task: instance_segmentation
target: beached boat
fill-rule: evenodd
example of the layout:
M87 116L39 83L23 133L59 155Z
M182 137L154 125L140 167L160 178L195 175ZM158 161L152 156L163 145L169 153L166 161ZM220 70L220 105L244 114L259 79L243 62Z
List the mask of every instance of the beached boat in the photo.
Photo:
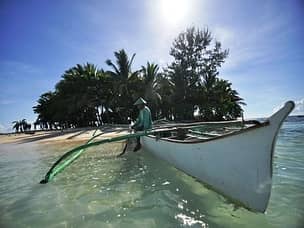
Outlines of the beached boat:
M263 212L266 210L270 196L272 180L272 166L274 149L278 132L282 123L294 107L294 102L288 101L283 107L269 118L261 122L255 121L247 122L243 125L236 122L230 122L207 123L200 125L200 129L194 129L196 125L187 125L178 129L184 129L181 135L177 128L176 135L173 130L165 136L160 133L141 137L141 141L144 149L175 166L175 167L196 178L211 188L232 200L239 203L249 209L254 211ZM201 129L203 125L207 129L214 129L208 132Z

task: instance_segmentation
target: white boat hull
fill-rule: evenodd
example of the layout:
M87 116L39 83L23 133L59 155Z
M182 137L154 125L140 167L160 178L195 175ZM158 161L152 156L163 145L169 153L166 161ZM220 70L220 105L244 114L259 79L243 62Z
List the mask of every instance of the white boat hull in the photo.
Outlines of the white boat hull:
M235 134L208 141L195 143L182 143L159 139L157 141L155 137L146 136L141 138L142 144L145 149L160 158L170 163L179 169L201 181L220 193L235 201L240 203L247 208L254 211L264 212L266 210L270 196L272 180L272 160L275 143L278 131L281 125L284 120L294 107L294 102L287 102L284 107L269 118L269 124L264 126L245 130Z

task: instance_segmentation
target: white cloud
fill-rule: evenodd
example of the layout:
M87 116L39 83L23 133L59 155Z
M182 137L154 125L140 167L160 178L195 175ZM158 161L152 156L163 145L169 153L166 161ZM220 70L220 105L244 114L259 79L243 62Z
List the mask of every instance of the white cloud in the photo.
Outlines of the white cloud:
M293 102L295 102L295 107L293 111L292 111L290 115L304 115L304 98L301 99ZM273 112L276 112L277 111L284 106L285 102L279 106L275 107L273 110Z
M226 46L228 47L233 43L236 37L235 36L235 32L231 29L229 29L225 27L215 27L212 32L214 33L214 36L216 40L220 41L223 45L224 49Z
M6 99L0 99L0 105L7 105L15 103L15 101L14 100Z
M285 42L287 34L291 33L292 30L287 22L277 16L275 21L266 17L262 21L251 26L239 28L223 26L217 26L214 30L215 38L223 44L223 48L229 48L230 52L229 56L223 66L224 69L231 70L237 69L241 66L247 64L259 66L266 63L271 63L275 60L280 60L285 59L287 55L286 51L291 51L286 49L286 45L281 44ZM274 36L273 34L279 34Z
M17 61L1 61L0 64L1 72L1 76L3 77L5 76L20 75L20 72L30 74L34 74L41 73L41 70L38 68L29 64Z
M304 115L304 98L300 99L302 100L295 101L295 108L292 113L292 115Z

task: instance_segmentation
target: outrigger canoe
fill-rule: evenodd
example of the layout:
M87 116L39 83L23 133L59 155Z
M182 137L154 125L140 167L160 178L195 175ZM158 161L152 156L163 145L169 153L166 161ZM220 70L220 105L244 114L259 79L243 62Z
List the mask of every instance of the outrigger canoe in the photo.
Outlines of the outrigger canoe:
M153 129L141 132L130 133L126 135L117 136L112 138L105 138L95 141L103 132L95 135L96 130L91 139L85 144L74 148L63 154L52 166L40 182L42 184L46 184L51 180L60 172L75 161L88 148L103 144L141 137L143 148L160 158L172 164L177 168L194 177L225 196L253 211L264 212L267 207L271 192L273 156L277 135L282 123L295 106L293 102L289 101L278 111L266 120L262 122L256 121L240 121L206 122L201 122L186 124L173 124L165 126L161 125ZM125 153L127 147L127 143L124 149L120 156Z
M143 148L147 151L168 162L177 168L194 177L219 193L253 211L265 212L270 198L272 182L272 169L274 150L278 133L283 122L288 115L294 108L294 102L288 100L282 108L263 122L254 121L248 122L238 127L236 122L231 123L227 122L206 123L196 127L209 126L213 130L209 133L201 129L197 130L193 126L186 125L182 134L172 131L165 136L160 133L156 133L141 137Z

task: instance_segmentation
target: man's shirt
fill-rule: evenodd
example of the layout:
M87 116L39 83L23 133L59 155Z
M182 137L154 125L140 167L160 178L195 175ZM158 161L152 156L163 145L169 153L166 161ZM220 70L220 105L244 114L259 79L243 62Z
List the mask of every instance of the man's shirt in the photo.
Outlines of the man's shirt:
M152 128L152 121L150 109L146 106L144 108L140 110L138 117L134 126L139 127L143 127L143 130L147 130Z

